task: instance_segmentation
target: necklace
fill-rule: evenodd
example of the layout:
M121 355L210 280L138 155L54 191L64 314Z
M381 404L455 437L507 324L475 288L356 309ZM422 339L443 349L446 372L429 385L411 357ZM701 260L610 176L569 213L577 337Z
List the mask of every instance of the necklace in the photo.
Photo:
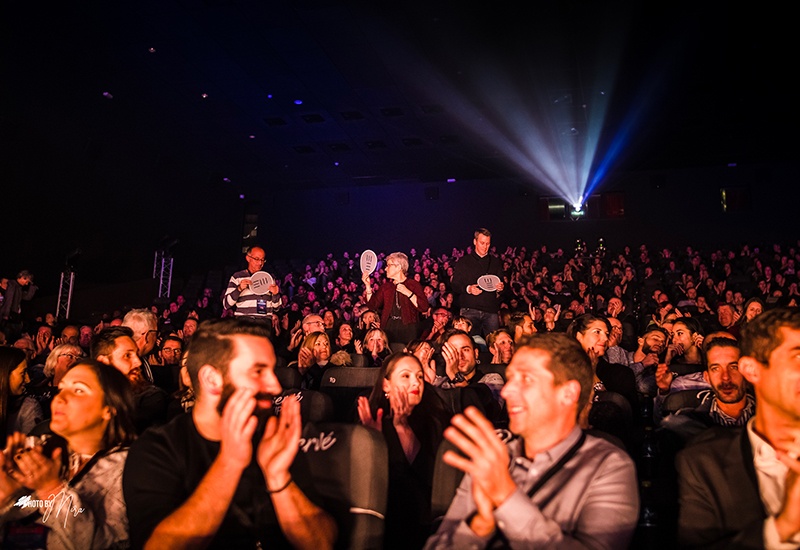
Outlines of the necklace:
M94 454L83 454L74 452L70 454L69 461L69 479L73 478L81 469L85 464L91 460Z

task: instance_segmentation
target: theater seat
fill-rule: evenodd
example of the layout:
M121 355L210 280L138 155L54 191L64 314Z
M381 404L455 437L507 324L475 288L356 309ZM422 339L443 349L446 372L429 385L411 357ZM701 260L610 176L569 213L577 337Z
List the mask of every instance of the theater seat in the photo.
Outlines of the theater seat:
M280 396L273 398L273 406L276 415L280 413L282 403L285 399L292 398L297 399L301 405L301 415L303 423L312 422L331 422L334 418L334 408L332 399L327 395L321 392L310 390L287 389Z
M452 388L430 387L437 395L440 398L446 409L451 415L461 413L469 406L474 406L496 426L494 427L499 427L503 425L503 412L499 404L494 398L489 387L484 384L475 384L469 386Z
M595 429L609 434L622 441L629 452L633 449L632 445L635 440L635 434L633 428L633 412L629 402L623 395L609 391L601 391L596 393L596 399L589 414L589 424Z
M301 389L302 377L297 369L285 366L281 367L275 366L274 372L284 390L291 389Z
M380 375L380 369L374 368L342 367L333 367L326 370L321 381L320 391L330 396L333 401L335 420L339 422L353 422L357 419L356 410L357 398L362 395L368 396Z
M435 464L432 488L431 511L434 527L437 528L447 511L463 478L464 472L446 464L443 460L444 453L449 450L459 452L454 445L445 439L440 445L438 450ZM507 442L514 436L507 430L499 429L495 431L502 442Z
M480 362L482 363L479 366L480 369L484 374L495 373L499 374L503 379L504 383L507 380L505 375L507 364L496 364Z
M693 409L698 407L711 392L709 389L702 389L700 390L688 390L672 392L665 397L661 409L664 415L677 412L679 410L687 408Z
M388 458L386 445L382 434L359 425L335 423L307 423L304 427L299 451L291 469L293 477L310 498L328 512L337 522L339 534L335 548L359 550L382 548L388 488Z
M464 473L460 470L446 464L443 460L443 456L446 451L450 450L458 452L455 446L447 440L443 440L438 449L435 464L432 488L431 509L432 519L434 523L434 528L437 528L448 509L462 480Z

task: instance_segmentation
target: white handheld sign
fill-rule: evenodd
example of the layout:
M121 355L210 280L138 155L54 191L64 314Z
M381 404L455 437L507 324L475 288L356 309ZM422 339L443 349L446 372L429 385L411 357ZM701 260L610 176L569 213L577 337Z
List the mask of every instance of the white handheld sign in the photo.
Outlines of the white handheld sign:
M250 288L252 292L258 295L264 295L268 293L271 286L275 284L273 277L268 273L264 271L257 271L251 278L251 283Z
M485 291L492 292L497 290L497 285L501 282L499 278L495 275L486 274L478 278L477 284L481 289Z
M372 274L375 270L377 265L377 256L372 250L368 249L361 254L360 261L360 265L362 273Z

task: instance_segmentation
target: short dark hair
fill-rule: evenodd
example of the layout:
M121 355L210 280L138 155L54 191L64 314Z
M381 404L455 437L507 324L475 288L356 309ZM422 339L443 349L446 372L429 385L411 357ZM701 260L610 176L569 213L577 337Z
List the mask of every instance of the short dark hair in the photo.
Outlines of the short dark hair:
M468 318L462 315L459 315L454 317L452 321L454 325L459 322L465 322L470 328L471 329L473 325L473 322Z
M648 333L657 332L661 333L664 337L666 341L669 341L670 337L669 333L663 328L652 322L651 322L644 331L642 335L643 339Z
M102 329L100 332L93 336L90 346L90 355L92 359L96 359L102 355L110 355L116 347L116 340L121 337L127 336L133 339L134 335L133 331L130 327L124 326L115 326Z
M210 320L202 322L193 336L186 352L186 365L193 387L197 393L199 386L198 374L203 365L211 365L223 374L227 374L228 367L234 355L234 344L232 337L239 335L247 335L268 338L270 333L268 327L255 321L244 319L229 318Z
M487 237L491 237L492 235L490 231L488 229L484 228L479 228L475 230L474 235L474 239L477 239L479 235L482 235Z
M169 341L172 341L180 343L181 347L182 350L183 348L183 340L180 338L175 334L169 334L163 338L163 340L161 344L160 349L163 349L165 344Z
M507 324L508 330L512 336L516 333L516 328L524 323L524 319L526 316L530 317L530 314L527 312L513 312L509 317Z
M739 344L735 339L721 336L713 338L709 341L704 343L704 353L706 360L706 368L708 368L708 354L712 349L719 348L732 348L741 351Z
M741 333L742 337L740 346L743 356L752 357L764 365L768 365L770 354L783 343L783 338L780 329L784 327L800 331L800 310L785 308L777 308L757 316L744 326Z
M474 341L470 335L466 332L462 330L458 329L450 329L444 333L443 337L442 342L447 342L451 338L458 335L462 335L466 337L469 341L473 349L475 349L475 345Z
M551 357L547 365L548 370L554 375L554 385L561 385L571 380L576 380L580 385L580 392L577 412L580 413L589 401L594 382L594 372L588 356L576 339L565 334L552 332L553 333L538 333L526 337L518 347L517 353L523 349L546 351Z

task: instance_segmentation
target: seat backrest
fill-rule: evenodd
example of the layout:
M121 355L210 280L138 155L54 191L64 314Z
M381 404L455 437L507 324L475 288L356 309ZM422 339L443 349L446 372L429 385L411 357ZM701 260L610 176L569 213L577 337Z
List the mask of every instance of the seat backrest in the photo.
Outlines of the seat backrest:
M633 444L633 416L631 404L624 396L615 392L601 391L595 394L596 398L589 413L588 421L593 428L610 434L628 444Z
M674 413L682 409L689 408L693 409L698 407L703 402L704 398L710 394L711 390L707 389L700 390L694 389L674 392L667 395L662 404L662 410L663 414Z
M493 356L491 352L487 351L479 351L478 360L479 360L479 364L481 368L485 372L490 372L483 368L492 362Z
M443 461L444 452L451 451L461 454L454 445L444 438L438 449L434 470L432 489L431 508L432 520L437 527L446 513L465 474L460 470L449 465ZM505 443L514 436L507 430L496 430L499 439Z
M322 378L321 387L343 387L372 388L377 380L381 369L375 368L341 367L331 367L326 370Z
M292 474L303 489L309 488L307 494L336 520L339 530L336 548L358 550L379 548L383 547L384 519L386 512L388 493L388 453L382 433L355 424L325 423L308 423L304 426L299 451L291 469Z
M393 342L388 345L393 354L394 353L400 352L404 351L406 344L407 343L399 342Z
M285 399L295 399L301 403L301 417L304 423L311 422L330 422L334 420L334 406L331 397L321 392L310 390L303 390L289 389L284 391L281 395L273 398L273 407L276 415L280 413L282 404Z
M341 422L355 422L357 398L362 395L368 396L380 374L380 368L331 367L324 372L321 383L320 391L330 396L334 405L334 420Z
M479 366L480 370L485 374L492 373L497 373L502 377L504 382L507 380L505 375L507 364L493 364L489 362L481 362Z
M284 390L291 389L301 389L302 377L297 368L289 367L281 367L275 366L274 372Z
M462 471L447 464L443 460L443 456L445 452L450 451L458 452L455 446L447 440L443 440L438 449L435 463L432 488L431 507L432 520L437 528L443 517L446 513L455 495L456 491L462 480L464 474Z

